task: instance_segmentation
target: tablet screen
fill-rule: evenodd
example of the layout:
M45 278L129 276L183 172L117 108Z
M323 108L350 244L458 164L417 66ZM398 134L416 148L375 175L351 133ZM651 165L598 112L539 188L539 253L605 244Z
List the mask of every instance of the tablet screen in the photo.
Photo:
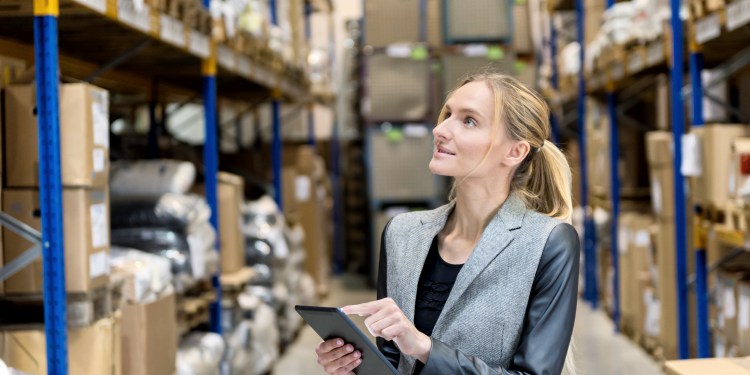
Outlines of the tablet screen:
M349 319L347 315L337 308L330 307L300 306L299 305L294 308L323 340L327 340L335 338L340 338L353 346L362 353L362 362L354 372L359 375L369 375L400 374L378 349L376 345Z

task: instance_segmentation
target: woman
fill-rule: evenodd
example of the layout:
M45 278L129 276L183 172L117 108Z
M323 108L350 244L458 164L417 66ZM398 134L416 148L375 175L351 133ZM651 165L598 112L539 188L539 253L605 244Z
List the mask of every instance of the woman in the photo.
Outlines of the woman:
M403 374L560 374L565 366L568 373L572 368L565 362L575 318L580 245L577 233L568 223L572 212L571 173L565 157L555 145L544 140L549 137L548 107L540 96L511 77L498 74L480 74L468 78L449 96L433 131L436 148L429 166L432 173L455 177L451 203L434 210L398 215L388 225L382 234L377 301L343 308L346 313L368 316L364 324L377 339L379 348ZM329 374L351 374L361 362L360 353L339 338L320 343L316 349L318 361Z

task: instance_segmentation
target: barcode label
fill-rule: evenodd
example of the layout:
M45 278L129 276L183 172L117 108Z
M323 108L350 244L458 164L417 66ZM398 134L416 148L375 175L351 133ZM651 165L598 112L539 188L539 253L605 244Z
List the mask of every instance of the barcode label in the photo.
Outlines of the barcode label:
M727 23L727 30L732 31L736 29L749 23L750 21L750 0L740 0L727 5L726 9Z
M150 32L150 6L144 5L141 10L136 10L133 0L118 0L118 19L124 23L132 27L145 33Z
M718 12L699 20L696 24L696 41L699 43L704 43L713 39L719 36L721 32L720 19Z
M189 48L190 52L195 54L200 57L204 58L208 58L210 55L210 50L209 37L195 30L190 30L190 39Z
M170 16L161 14L160 17L160 37L165 41L171 43L180 47L185 47L185 33L184 24L176 19Z

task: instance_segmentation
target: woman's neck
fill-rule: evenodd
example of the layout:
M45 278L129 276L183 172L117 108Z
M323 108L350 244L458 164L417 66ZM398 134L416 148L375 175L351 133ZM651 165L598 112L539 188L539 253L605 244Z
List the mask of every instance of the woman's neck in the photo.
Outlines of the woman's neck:
M500 207L506 200L510 193L510 187L503 184L494 184L494 186L482 186L465 181L464 183L456 187L456 202L455 207L446 224L444 233L453 237L457 237L476 242L480 237L485 228L496 214Z

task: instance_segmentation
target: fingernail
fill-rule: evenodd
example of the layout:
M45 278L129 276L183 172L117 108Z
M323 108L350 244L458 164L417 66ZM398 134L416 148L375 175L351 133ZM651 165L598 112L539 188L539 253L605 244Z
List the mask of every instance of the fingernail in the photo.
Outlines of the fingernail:
M340 346L344 344L342 340L337 340L336 343L339 347Z
M361 355L361 353L359 352L357 352L354 354L356 358L359 358Z
M346 347L346 351L348 352L352 352L353 351L353 347L350 345Z
M357 360L355 363L358 365L362 363L362 361L361 360Z

